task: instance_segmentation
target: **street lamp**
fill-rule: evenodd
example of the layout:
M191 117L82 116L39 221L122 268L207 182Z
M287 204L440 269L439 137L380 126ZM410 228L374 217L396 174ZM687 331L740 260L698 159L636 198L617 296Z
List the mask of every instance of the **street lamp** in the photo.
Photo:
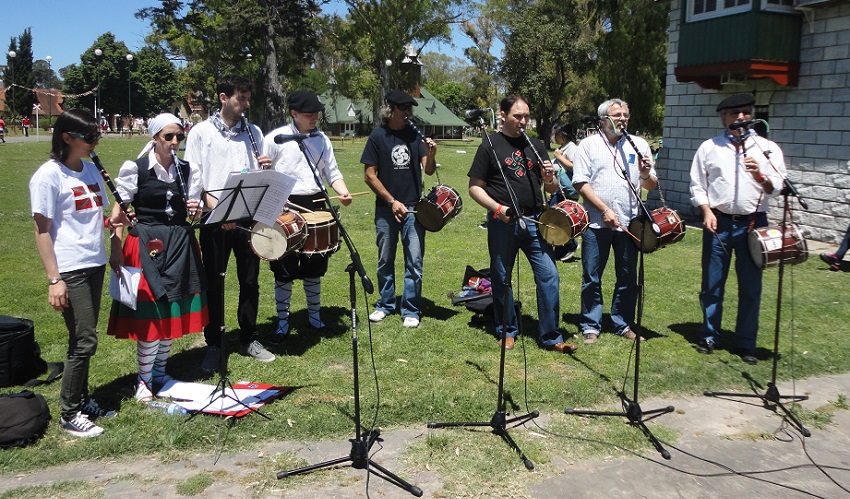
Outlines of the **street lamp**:
M52 80L52 73L51 66L52 56L48 55L44 58L48 64L48 103L49 121L49 125L52 129L52 90L51 86Z
M14 72L14 62L10 61L11 81L10 85L12 90L12 112L11 121L14 126L14 120L16 115L15 110L15 95ZM9 59L14 59L17 54L13 49L8 52Z
M386 59L384 62L384 96L385 98L389 91L389 69L393 63L391 59Z
M127 68L128 70L128 119L132 119L131 104L131 63L135 57L133 55L128 53L125 57L128 62Z
M98 59L96 63L97 84L97 88L95 100L95 118L98 123L98 127L100 127L99 111L100 99L100 83L99 68L100 58L104 52L100 48L96 48L94 52Z

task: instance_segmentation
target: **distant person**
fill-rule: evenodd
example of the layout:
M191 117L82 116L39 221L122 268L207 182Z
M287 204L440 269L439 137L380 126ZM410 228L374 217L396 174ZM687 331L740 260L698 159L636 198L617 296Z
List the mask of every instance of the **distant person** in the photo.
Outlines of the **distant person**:
M28 132L31 125L31 121L30 121L29 117L24 117L22 120L22 125L24 136L27 137L29 136Z
M103 429L88 418L105 414L89 396L88 383L90 361L98 346L97 326L107 259L105 245L104 226L117 227L129 222L123 214L104 218L104 209L109 203L101 174L89 158L100 138L96 119L89 112L73 109L63 113L55 120L50 160L37 169L29 184L32 216L34 220L37 251L48 278L48 303L62 314L69 334L67 354L59 396L61 409L59 423L62 430L75 437L94 437L103 433ZM111 238L111 251L121 253L120 240Z
M751 94L742 93L733 95L720 102L716 109L724 129L723 133L703 142L695 153L690 170L690 184L691 202L702 212L704 229L702 243L702 282L699 298L704 318L697 352L710 355L720 344L725 286L734 253L737 279L737 315L734 330L734 350L746 364L757 364L755 352L759 321L763 271L754 262L748 245L751 230L768 226L769 198L776 196L781 189L785 168L783 152L774 142L760 137L746 127L732 128L733 124L753 119L755 99ZM769 150L771 154L769 161L766 154ZM774 170L771 164L776 165L779 171Z
M5 139L5 135L7 131L6 129L6 125L5 121L1 117L0 120L0 139L2 143L6 143Z

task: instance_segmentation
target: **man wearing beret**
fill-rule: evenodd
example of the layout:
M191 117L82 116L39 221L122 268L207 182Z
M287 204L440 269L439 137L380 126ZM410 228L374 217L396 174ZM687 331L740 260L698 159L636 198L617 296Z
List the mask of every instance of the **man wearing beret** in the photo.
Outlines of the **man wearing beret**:
M375 219L377 244L379 253L377 273L380 296L369 319L374 322L379 322L396 310L395 281L395 261L399 235L402 241L405 269L404 282L400 309L404 327L414 328L419 326L421 318L421 297L425 231L411 212L423 193L422 171L432 176L436 169L435 157L437 146L431 138L422 140L406 120L412 116L412 106L419 105L411 95L399 90L394 90L386 95L386 104L381 111L382 125L370 134L361 158L365 168L365 182L376 195Z
M700 303L705 318L697 351L703 354L709 354L720 345L724 290L733 252L736 260L735 268L738 282L738 305L733 350L745 362L752 365L757 363L755 352L762 287L762 272L754 263L748 245L749 234L753 229L767 226L768 198L777 195L781 189L785 170L783 153L775 143L760 137L741 123L753 119L755 99L752 94L735 94L723 100L716 108L725 129L723 133L704 142L695 153L690 172L690 191L692 204L699 208L703 216L702 275Z
M337 164L330 138L318 132L317 125L320 113L325 107L314 93L300 90L292 93L288 101L292 123L276 129L269 133L264 139L264 152L271 159L274 169L297 179L288 201L314 211L327 209L321 195L325 181L333 188L342 204L346 206L351 204L352 198ZM275 294L278 318L278 328L272 339L272 343L281 343L290 331L289 315L293 279L302 279L307 304L309 326L317 330L325 329L320 317L321 277L326 273L331 253L305 255L298 250L270 263L270 267L275 275ZM281 135L290 137L312 133L317 136L294 140L290 140L277 144L274 139ZM304 147L303 153L299 145L299 140ZM310 163L315 167L315 171L311 168Z

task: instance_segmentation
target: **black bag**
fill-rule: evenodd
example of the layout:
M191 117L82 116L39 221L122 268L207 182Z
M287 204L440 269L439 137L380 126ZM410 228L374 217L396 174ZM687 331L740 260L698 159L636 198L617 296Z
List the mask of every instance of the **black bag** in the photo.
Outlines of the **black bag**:
M40 350L35 340L33 324L31 320L6 316L0 316L0 387L6 387L18 385L34 386L50 382L60 374L64 366L60 363L46 363L40 356ZM35 378L46 372L50 368L51 372L47 379L42 381Z
M45 432L51 417L49 409L44 398L40 395L27 390L16 394L6 394L0 395L0 448L23 447L37 441Z

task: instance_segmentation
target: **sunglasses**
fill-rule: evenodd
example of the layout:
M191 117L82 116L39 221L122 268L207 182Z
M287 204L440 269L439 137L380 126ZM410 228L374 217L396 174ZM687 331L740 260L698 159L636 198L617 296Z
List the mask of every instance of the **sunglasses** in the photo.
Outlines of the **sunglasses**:
M178 141L178 142L182 142L185 138L185 134L183 133L166 133L168 134L163 134L163 136L164 140L169 142L172 141L175 135Z
M412 107L412 105L408 104L397 104L396 107L398 109L404 111L410 110Z
M84 140L88 144L93 144L98 141L99 141L100 137L99 135L87 135L79 133L73 132L67 132L70 137L74 138L78 138Z

